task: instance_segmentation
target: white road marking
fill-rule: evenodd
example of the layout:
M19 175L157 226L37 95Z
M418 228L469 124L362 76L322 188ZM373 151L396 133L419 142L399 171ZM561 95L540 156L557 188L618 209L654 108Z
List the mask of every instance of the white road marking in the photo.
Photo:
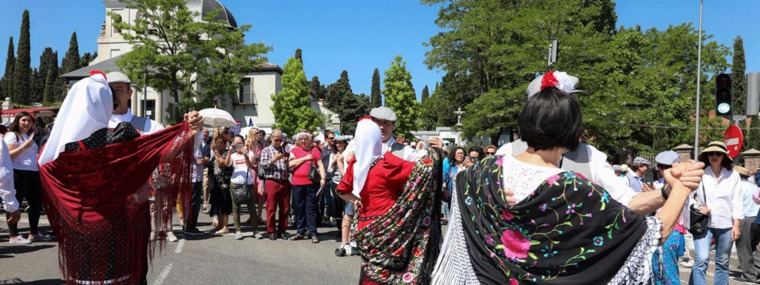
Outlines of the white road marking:
M176 248L175 249L175 253L181 253L182 250L185 242L185 239L180 239L178 243Z
M156 285L162 285L169 274L173 267L173 263L170 263L161 273L158 277L154 282L153 284Z

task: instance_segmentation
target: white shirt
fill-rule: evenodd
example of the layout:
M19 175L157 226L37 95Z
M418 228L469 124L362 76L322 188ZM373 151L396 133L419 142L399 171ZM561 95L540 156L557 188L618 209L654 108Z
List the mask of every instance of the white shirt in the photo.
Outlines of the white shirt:
M204 165L197 164L197 160L203 159L202 150L204 146L203 143L203 133L198 131L195 138L194 147L194 159L192 163L192 168L193 172L192 181L193 183L198 182L203 182L203 177Z
M742 205L745 219L747 217L753 217L757 216L758 210L760 209L760 205L755 204L752 197L757 190L758 192L758 187L754 184L743 179L740 183L742 190Z
M16 192L14 185L13 166L8 148L4 140L0 142L0 197L2 200L2 205L7 213L12 213L18 210L19 204L15 196Z
M610 195L615 200L624 205L628 205L632 198L637 194L634 190L627 186L624 180L615 175L615 173L611 166L607 161L607 155L590 145L586 144L582 144L578 147L586 146L589 156L589 168L591 172L591 177L588 177L591 181L603 187ZM512 143L508 143L499 148L496 155L512 155Z
M112 114L110 118L108 128L116 128L117 125L122 122L131 122L134 116L129 108L126 113L122 114ZM141 131L141 133L150 134L157 132L164 129L164 126L157 122L151 119L147 119L144 126L141 129L146 131ZM137 125L135 128L140 129Z
M516 201L519 202L535 191L545 180L554 175L563 172L564 170L557 168L539 166L526 163L518 160L511 155L504 156L502 167L503 171L503 188L513 190Z
M415 162L428 154L426 150L417 150L411 146L405 145L400 152L400 157L407 161ZM392 150L393 145L398 144L392 136L387 142L382 144L383 149L381 150L385 153ZM399 154L397 151L395 154Z
M699 205L706 201L706 206L710 209L711 217L708 224L709 228L723 229L733 227L733 219L744 219L740 181L740 175L733 171L722 168L721 172L719 177L715 177L713 171L708 167L702 177L702 181L698 189L695 190L696 194L696 201Z
M253 178L250 174L249 168L245 160L245 154L240 154L236 152L231 155L230 159L232 160L233 171L232 176L230 182L237 184L242 184L253 185Z
M629 171L628 173L627 171L628 184L627 184L633 191L637 192L637 193L642 191L643 183L643 178L639 176L635 173L633 171Z
M31 143L31 146L26 149L16 156L16 158L12 160L13 169L31 171L39 171L39 168L37 162L38 147L35 143ZM4 139L5 143L10 147L18 147L22 144L30 139L30 135L26 134L22 134L20 140L15 133L10 131L5 134Z

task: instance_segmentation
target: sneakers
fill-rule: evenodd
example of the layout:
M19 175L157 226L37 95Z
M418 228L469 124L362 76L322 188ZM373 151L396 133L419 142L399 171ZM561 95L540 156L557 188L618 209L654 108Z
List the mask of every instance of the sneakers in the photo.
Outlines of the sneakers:
M260 240L265 238L265 236L263 234L259 233L254 233L254 236L255 238Z
M301 240L305 239L305 236L302 234L298 234L297 232L297 234L290 238L290 240Z
M340 247L335 250L335 254L337 257L341 257L346 256L346 251L344 247L345 247L345 245Z
M9 238L9 244L18 244L20 245L27 244L31 243L31 240L27 239L20 235L17 235L17 236Z
M172 232L174 231L168 231L167 234L167 240L171 242L177 242L178 240L178 239L174 233Z
M320 241L317 234L313 234L312 233L311 238L312 243L319 243Z
M243 239L243 235L242 232L238 231L237 230L234 236L235 240L241 240Z
M229 233L229 229L227 228L223 228L215 232L216 235L221 235Z
M46 241L50 241L52 240L51 236L40 232L41 233L35 234L29 234L28 240L31 242L33 241L35 242Z

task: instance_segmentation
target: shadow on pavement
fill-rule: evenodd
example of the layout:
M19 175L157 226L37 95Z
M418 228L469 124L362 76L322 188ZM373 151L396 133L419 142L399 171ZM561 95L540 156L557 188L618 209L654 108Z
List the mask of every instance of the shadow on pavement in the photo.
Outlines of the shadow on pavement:
M18 278L12 278L14 279L0 280L0 284L18 284L39 285L51 285L56 284L56 285L65 283L60 279L50 279L31 281L24 281Z
M43 245L32 246L28 245L8 246L0 247L0 258L9 258L13 257L13 254L22 254L46 249L51 248L56 246L56 244L47 244ZM6 283L0 283L1 285Z

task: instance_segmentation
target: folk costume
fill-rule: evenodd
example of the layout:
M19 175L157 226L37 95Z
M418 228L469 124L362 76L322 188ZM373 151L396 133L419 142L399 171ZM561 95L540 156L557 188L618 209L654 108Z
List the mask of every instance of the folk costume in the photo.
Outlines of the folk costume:
M354 236L363 258L360 284L374 284L429 283L433 262L438 254L441 237L440 227L438 221L441 172L438 152L431 152L430 157L422 159L415 164L398 157L391 152L382 153L381 133L379 127L369 119L363 119L358 124L356 132L355 161L350 162L343 180L337 187L337 191L344 194L351 193L360 198L363 205L359 210L357 232Z
M156 189L155 199L160 207L168 207L174 204L179 193L184 192L184 197L190 197L193 141L192 131L186 122L151 135L142 136L128 123L121 123L114 129L107 128L113 107L113 96L103 73L96 73L74 84L63 103L50 137L39 159L40 169L49 220L58 236L60 265L66 284L139 284L146 273L155 244L148 241L151 229L148 200L148 188ZM171 213L163 213L157 220L160 229L171 221ZM155 177L150 177L158 166Z

